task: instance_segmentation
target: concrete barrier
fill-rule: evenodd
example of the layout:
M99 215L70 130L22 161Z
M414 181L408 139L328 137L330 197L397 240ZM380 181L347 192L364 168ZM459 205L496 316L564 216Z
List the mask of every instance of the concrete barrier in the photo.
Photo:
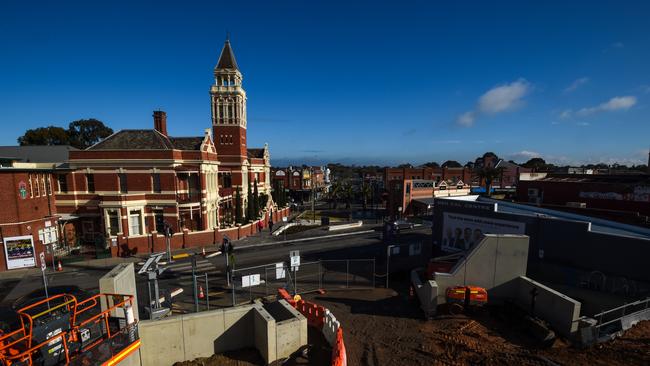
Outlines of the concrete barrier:
M430 280L423 281L421 280L424 269L420 268L411 271L411 283L418 298L421 308L427 317L431 317L436 315L438 302L438 285L436 281Z
M253 347L257 349L267 364L290 355L307 343L307 323L304 317L283 300L274 304L270 309L285 309L282 315L279 310L270 311L259 302L254 304L177 316L155 321L144 321L140 323L140 336L142 343L140 350L140 362L142 366L157 365L170 365L174 363L239 349ZM277 321L272 314L273 311L278 317Z
M332 225L328 227L328 231L335 231L348 229L360 227L363 225L363 221L353 222L355 223L336 225Z
M446 302L445 294L448 287L455 286L469 285L482 287L488 290L490 302L499 302L512 297L516 290L516 279L520 276L526 276L529 241L528 236L520 235L503 235L487 234L479 244L468 253L466 258L458 261L449 273L436 273L434 278L437 283L439 289L438 293L437 304L442 304Z
M531 291L536 287L537 293L535 301L534 315L546 320L555 330L563 336L569 338L573 337L578 332L581 303L538 282L524 276L520 276L517 281L516 302L525 309L530 309L532 300Z
M281 226L277 229L272 232L273 237L274 236L277 236L281 234L283 232L290 227L300 225L297 223L288 223L286 224Z

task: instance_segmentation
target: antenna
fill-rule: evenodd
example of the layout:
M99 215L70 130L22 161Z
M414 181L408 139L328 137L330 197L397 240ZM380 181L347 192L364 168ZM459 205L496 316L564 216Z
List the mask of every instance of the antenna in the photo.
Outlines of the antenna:
M227 29L226 31L226 42L229 42L230 40L230 33Z

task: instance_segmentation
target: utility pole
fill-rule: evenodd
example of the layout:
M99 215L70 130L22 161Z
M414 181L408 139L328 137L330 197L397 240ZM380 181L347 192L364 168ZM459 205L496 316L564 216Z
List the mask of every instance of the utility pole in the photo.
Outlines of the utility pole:
M313 167L309 169L312 171L310 172L311 178L311 186L312 204L312 209L313 223L315 223L315 197L314 184L314 180Z

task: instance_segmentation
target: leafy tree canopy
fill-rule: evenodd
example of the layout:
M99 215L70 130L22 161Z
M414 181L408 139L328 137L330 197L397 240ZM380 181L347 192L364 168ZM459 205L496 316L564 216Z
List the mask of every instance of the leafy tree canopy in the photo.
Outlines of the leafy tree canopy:
M80 149L84 149L93 145L103 139L113 134L113 130L110 128L104 125L104 123L96 119L85 119L74 121L69 124L68 132L70 139L70 144L75 147Z
M66 130L60 127L52 126L43 127L27 130L24 135L19 137L17 141L21 146L32 145L65 145L69 144L69 136Z
M447 160L449 161L445 161L442 165L443 168L458 168L463 166L458 162L454 160Z

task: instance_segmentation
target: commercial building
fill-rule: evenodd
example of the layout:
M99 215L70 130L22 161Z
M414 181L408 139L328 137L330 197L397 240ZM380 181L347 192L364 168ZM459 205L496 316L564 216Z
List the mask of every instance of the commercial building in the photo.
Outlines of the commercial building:
M647 270L647 258L650 254L650 229L629 225L592 217L476 196L458 198L435 199L433 219L433 246L440 253L450 253L469 250L481 239L483 234L522 234L530 237L530 245L528 253L528 273L541 280L552 278L552 281L577 286L584 281L592 281L593 273L598 272L601 279L606 278L607 285L598 285L617 291L633 291L637 293L650 290L650 274ZM622 282L627 283L623 290Z
M547 174L537 177L523 177L517 189L517 201L591 215L632 224L646 225L650 224L650 175L638 174L610 175L582 174Z
M388 187L387 214L392 217L431 215L433 211L433 205L435 197L465 196L470 194L470 186L462 181L444 180L438 181L418 179L405 179L403 180L393 180L389 182Z
M291 166L284 168L273 168L271 171L274 189L285 190L292 199L297 202L305 201L311 199L312 189L318 198L326 191L328 183L326 179L329 174L329 169L325 167L315 166L308 166L296 167Z

